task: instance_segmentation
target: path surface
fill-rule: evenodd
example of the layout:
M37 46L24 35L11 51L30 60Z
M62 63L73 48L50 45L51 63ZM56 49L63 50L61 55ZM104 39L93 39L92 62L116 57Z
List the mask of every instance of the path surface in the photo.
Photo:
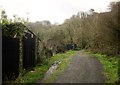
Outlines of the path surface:
M92 57L92 56L85 53L84 51L81 51L79 52L75 55L73 56L72 61L64 72L59 76L58 77L55 81L55 83L104 83L105 81L104 82L105 78L103 76L102 71L103 73L103 68L101 63L100 63L96 57Z

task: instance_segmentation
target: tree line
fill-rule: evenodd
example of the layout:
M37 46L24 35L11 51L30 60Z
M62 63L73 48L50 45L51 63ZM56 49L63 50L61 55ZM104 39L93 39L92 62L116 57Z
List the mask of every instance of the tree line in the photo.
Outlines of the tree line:
M29 25L32 31L33 31L37 34L39 34L39 36L42 40L42 41L46 43L47 46L47 43L51 43L58 46L58 47L62 45L63 46L64 46L69 43L73 43L78 45L76 46L80 49L88 49L94 51L92 52L97 52L104 53L108 55L119 55L120 53L120 21L119 23L120 15L120 3L119 1L117 2L111 2L109 6L109 11L107 12L103 12L99 13L94 11L94 9L90 9L89 13L85 12L79 12L75 15L74 15L70 18L65 20L65 21L63 24L59 25L52 24L48 21L47 20L43 21L40 22L40 21L33 23L29 23ZM51 40L52 42L49 41ZM58 43L59 41L59 45Z
M89 13L85 12L79 12L68 19L65 20L63 24L58 25L54 24L51 24L50 21L47 20L34 22L28 22L28 20L22 19L14 15L14 20L8 20L6 15L4 10L3 12L2 10L2 28L3 34L7 34L12 36L16 34L10 34L13 33L20 32L21 30L18 31L18 30L20 26L17 23L15 27L15 28L9 29L6 30L7 27L6 27L5 23L9 24L10 23L22 22L26 26L37 35L48 49L54 48L55 49L61 49L65 46L70 43L72 44L76 44L79 49L86 49L94 51L92 52L97 52L104 53L108 55L119 55L120 53L120 21L119 23L120 15L120 3L119 1L117 2L111 2L109 6L109 11L107 12L103 12L99 13L94 11L94 9L90 9ZM17 26L18 29L16 29ZM23 30L25 30L24 28Z

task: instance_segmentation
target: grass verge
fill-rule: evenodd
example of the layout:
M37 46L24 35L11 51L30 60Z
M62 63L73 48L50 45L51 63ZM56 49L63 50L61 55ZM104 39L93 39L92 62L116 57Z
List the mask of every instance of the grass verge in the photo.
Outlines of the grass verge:
M106 83L114 83L118 82L119 77L118 72L118 68L119 64L118 63L119 59L117 57L113 56L109 56L101 54L95 53L97 54L92 54L94 55L98 58L103 65L105 71L104 74L106 77L107 78Z
M62 62L61 63L51 76L46 80L42 81L42 83L54 83L54 82L57 78L65 69L71 61L72 59L72 57L71 56L77 52L75 51L68 51L67 53L63 54L59 54L53 57L50 62L54 62L52 61L58 60L62 60ZM58 59L56 59L56 58L57 58Z
M51 82L55 80L58 74L60 74L66 67L69 63L71 59L71 57L69 57L75 53L77 52L75 51L68 51L68 52L60 54L57 54L49 59L46 63L41 66L36 66L34 69L34 71L30 71L23 76L19 76L13 83L35 83L38 79L42 79L47 71L51 65L53 63L58 60L62 60L62 62L59 67L56 71L55 74L54 74L46 81L44 82Z

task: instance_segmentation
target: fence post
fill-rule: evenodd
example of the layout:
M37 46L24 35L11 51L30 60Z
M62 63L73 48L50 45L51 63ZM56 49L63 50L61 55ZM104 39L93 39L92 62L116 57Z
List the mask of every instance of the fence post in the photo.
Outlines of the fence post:
M23 47L22 38L20 38L20 40L19 47L20 45L19 50L19 55L20 53L19 60L19 72L20 74L18 75L21 75L24 69L23 68Z

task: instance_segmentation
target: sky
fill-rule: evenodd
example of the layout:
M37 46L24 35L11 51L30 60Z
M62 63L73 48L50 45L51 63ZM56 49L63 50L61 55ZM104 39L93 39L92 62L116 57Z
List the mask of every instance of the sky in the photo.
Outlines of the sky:
M15 14L20 17L22 18L22 17L26 18L28 17L30 22L41 21L45 20L49 20L50 22L54 24L55 22L56 24L56 22L60 24L64 22L64 20L70 18L73 14L77 14L78 11L85 11L85 12L89 11L92 7L95 11L100 12L106 11L106 9L107 9L110 2L113 1L118 1L116 0L0 0L0 6L5 10L8 17L9 18L10 18Z

